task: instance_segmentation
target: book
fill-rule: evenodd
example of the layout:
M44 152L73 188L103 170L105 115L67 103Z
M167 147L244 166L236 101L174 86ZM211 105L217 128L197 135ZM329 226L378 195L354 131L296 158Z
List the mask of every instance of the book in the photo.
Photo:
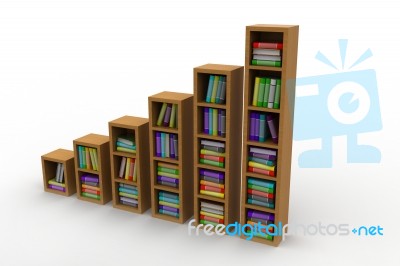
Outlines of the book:
M204 128L203 133L208 134L209 134L209 108L205 107L204 108L204 119L203 117L204 123Z
M259 92L257 91L259 91L260 77L256 77L255 80L253 94L252 104L253 106L257 106Z
M260 186L251 184L248 184L247 186L249 189L256 190L268 193L275 193L274 189Z
M282 50L283 48L283 43L279 42L253 42L253 48L271 49L277 49Z
M281 50L277 49L273 49L259 48L253 48L253 55L265 55L280 56L281 54Z
M100 195L97 195L85 192L83 192L80 194L84 197L90 198L98 200L100 200Z
M215 204L202 201L200 205L201 207L205 207L211 209L212 209L223 212L223 210L224 210L222 205Z
M172 203L164 201L158 201L159 205L169 206L170 207L179 208L179 204Z
M117 147L121 147L133 150L136 150L136 145L129 145L123 142L117 141L116 144ZM93 159L92 160L93 162Z
M175 204L179 204L179 200L169 198L165 197L159 196L159 201L167 202L170 203Z
M273 108L275 109L279 109L280 107L280 102L281 86L281 80L279 79L277 79L276 82L275 95L273 104Z
M274 177L275 177L275 172L273 171L271 171L254 167L249 166L248 168L248 172L251 172L260 174L269 176Z
M256 130L256 116L255 112L251 112L250 115L250 129L249 140L253 141L255 140L256 132L255 134Z
M260 60L264 60L277 61L281 61L281 56L269 55L263 55L253 54L253 59Z
M212 93L211 98L211 103L216 103L216 97L219 81L219 76L214 76L214 81Z
M217 90L216 96L215 103L219 104L220 103L221 89L222 91L223 78L225 77L221 76L220 75L219 80Z
M225 148L225 144L221 142L206 140L201 140L201 144L204 145L206 145L216 147Z
M264 66L277 67L281 67L281 61L275 61L263 60L259 60L253 59L251 62L252 65Z
M96 191L100 191L100 188L95 186L91 186L86 184L82 184L82 188L88 189Z
M200 212L200 216L201 215L212 217L219 219L224 219L224 216L223 215L219 215L217 214L211 213L201 210Z
M166 176L162 176L158 175L157 178L158 181L163 181L172 183L177 184L179 184L179 179L171 178Z
M213 118L212 134L213 136L217 136L218 134L218 110L214 108L210 108L212 109L212 120Z
M267 107L269 108L273 108L274 99L275 97L276 82L277 80L275 79L271 79L271 82L269 94Z
M172 106L171 115L169 123L169 127L174 128L176 127L176 116L177 108L177 104L173 104Z
M221 135L219 136L226 137L226 110L221 110Z
M200 157L202 159L210 160L213 161L218 162L222 162L222 164L225 160L225 158L223 157L209 155L205 155L201 154Z
M60 183L62 182L59 182L60 171L61 165L60 163L57 163L56 172L55 181Z
M267 121L269 130L271 134L272 140L274 143L278 143L277 121L276 117L270 114L268 114L267 117Z
M99 182L92 182L86 181L82 181L82 185L83 184L94 187L99 187Z
M224 184L224 180L222 179L212 178L212 177L200 175L200 183L201 181L210 182L210 184L217 185Z
M179 213L172 212L167 210L161 209L159 209L159 213L162 214L168 215L174 217L179 218Z
M156 125L159 126L161 126L163 122L163 120L167 107L167 103L163 103L158 117Z
M218 179L224 179L224 173L211 170L201 169L200 170L200 175L207 176Z
M176 213L179 213L179 209L177 208L170 207L168 206L164 206L163 205L159 206L160 209Z
M275 188L275 182L252 178L248 178L247 182L249 183L247 184L251 184L259 186L268 188L273 189Z
M156 132L156 155L157 157L161 157L161 134L160 132Z
M265 83L265 87L264 96L262 102L262 107L267 107L268 105L268 101L270 90L271 82L271 78L266 78Z
M255 157L249 156L249 161L258 162L256 163L264 164L269 166L273 166L276 165L276 162L271 160L267 160Z
M201 149L200 152L200 154L208 155L212 155L221 157L225 157L225 153L221 153L209 150L203 149Z
M248 199L256 200L259 201L269 203L274 203L274 199L273 198L269 198L256 195L250 194L248 194Z
M225 151L225 149L220 147L216 147L207 145L201 145L201 148L206 150L213 151L219 153L224 153Z
M226 100L226 77L224 77L221 90L220 101L219 103L224 104Z
M223 224L224 222L224 220L222 219L220 219L208 216L202 215L200 215L200 219L203 220L204 220L215 223Z
M81 176L80 179L81 181L90 182L98 183L99 182L99 178L98 175L90 174L85 174Z
M262 154L267 155L271 155L276 156L276 151L271 149L258 148L254 147L250 147L250 152Z
M100 191L96 190L94 190L87 188L82 188L82 192L84 192L96 195L100 195Z
M250 157L263 159L265 160L276 161L276 156L274 155L264 154L252 152L250 152L249 155Z
M177 169L175 169L167 167L161 166L158 164L157 169L157 171L163 173L167 173L172 174L177 176L178 179L179 176L179 170Z
M124 178L125 180L129 180L129 176L131 165L131 160L132 160L131 158L127 158L125 171Z
M61 187L65 188L65 184L63 183L57 182L54 177L52 180L51 178L48 182L49 185L52 185Z
M200 220L199 223L205 225L209 224L215 227L219 224L210 221L204 220Z
M210 191L220 193L224 193L224 189L222 188L220 188L212 186L205 185L201 185L200 188L200 190Z
M134 146L135 144L134 140L134 136L132 135L122 135L117 138L117 143L119 142L129 146Z
M159 196L166 197L174 199L179 199L179 195L177 194L168 192L160 191L159 194Z
M222 167L224 167L224 163L222 162L217 162L209 160L204 159L200 159L200 163L213 166L218 167L224 168Z
M67 191L66 190L66 188L59 186L51 184L48 184L48 188L63 192Z
M255 141L259 141L260 125L260 113L256 112L255 115L255 129L254 133L255 133L254 139Z
M209 103L211 102L212 93L214 82L214 75L210 75L209 80L207 92L206 97L206 102Z
M273 221L274 219L274 214L264 212L253 210L248 210L247 215L249 218L253 217L265 220L269 220Z
M258 107L262 107L263 103L264 95L265 90L266 78L263 77L258 80L260 80L259 83L259 88L258 92L257 105Z
M262 113L260 115L259 124L260 122L259 129L259 136L258 141L263 142L267 141L266 140L267 133L266 130L266 114Z
M275 166L270 166L258 163L253 161L249 161L248 164L251 167L257 168L270 171L275 171Z
M120 182L119 187L122 187L127 188L133 190L137 190L137 187L133 185L123 184L125 183L121 183Z
M273 199L274 198L274 194L272 193L268 193L256 190L251 189L247 189L248 194L256 195L262 197Z
M138 197L137 195L129 193L123 192L118 192L118 195L121 196L127 197L130 198L137 199Z
M118 146L116 149L117 151L130 153L135 154L136 154L136 150L133 150L131 149Z
M224 183L218 182L214 182L206 180L202 179L204 180L200 180L200 185L209 186L215 187L217 188L224 189L225 185L224 187Z
M211 135L212 135L213 131L213 115L212 108L209 108L208 111L208 134Z
M167 104L167 106L163 121L162 125L166 127L167 126L169 126L169 123L171 115L172 108L172 104Z

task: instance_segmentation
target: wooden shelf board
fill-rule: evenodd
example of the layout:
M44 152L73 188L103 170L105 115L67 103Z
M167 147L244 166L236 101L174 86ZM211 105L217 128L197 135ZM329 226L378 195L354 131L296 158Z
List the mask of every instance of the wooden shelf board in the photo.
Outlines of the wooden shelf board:
M278 113L278 114L280 113L280 109L276 109L263 107L258 107L250 105L246 108L250 111L256 111L272 113Z
M225 204L226 200L225 198L223 199L219 198L206 195L205 195L198 193L197 196L197 198L207 200L216 202L220 203Z
M272 209L256 205L246 203L244 206L246 209L251 209L260 211L265 212L271 213L275 214L275 209Z

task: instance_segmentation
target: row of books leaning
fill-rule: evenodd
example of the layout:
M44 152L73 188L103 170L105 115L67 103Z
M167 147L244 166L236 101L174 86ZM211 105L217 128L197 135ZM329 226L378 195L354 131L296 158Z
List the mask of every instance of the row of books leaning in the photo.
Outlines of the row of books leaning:
M209 103L223 104L225 103L226 91L226 76L212 75L209 76L209 81L206 96L206 102Z
M278 143L278 130L279 117L277 114L261 112L251 111L250 114L250 127L249 140L251 141L264 142L270 138L274 143Z
M279 42L253 42L253 47L251 64L254 65L274 67L281 67L282 65L282 55L283 43Z
M156 142L156 156L158 157L165 158L178 159L178 135L172 133L158 132L158 130L155 134Z
M163 214L177 218L179 218L180 213L179 210L180 204L179 195L175 193L162 191L158 191L158 208L159 206L158 213Z
M213 141L202 139L201 142L201 146L199 158L200 158L200 163L217 167L224 168L225 164L225 145L223 142Z
M48 188L63 192L67 191L66 190L65 188L64 175L64 164L62 163L57 163L56 172L56 176L48 181L48 185L47 183Z
M84 169L97 171L98 169L98 160L97 149L95 148L87 147L79 145L78 148L79 168Z
M171 164L162 162L158 162L157 165L157 183L161 185L177 188L179 187L179 169L178 165Z
M177 116L178 112L177 107L178 109L177 104L171 104L163 103L156 123L157 126L161 126L173 128L177 128Z
M204 107L203 110L203 133L208 135L225 137L226 135L226 110L211 108Z
M278 109L280 108L281 84L281 79L270 78L266 77L256 77L255 79L253 93L252 102L252 106L269 108Z

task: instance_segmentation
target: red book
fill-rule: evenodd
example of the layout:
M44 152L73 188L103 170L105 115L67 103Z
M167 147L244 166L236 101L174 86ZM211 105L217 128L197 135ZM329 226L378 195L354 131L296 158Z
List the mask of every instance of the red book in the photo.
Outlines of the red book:
M133 179L133 175L134 169L135 159L132 158L130 161L130 165L129 172L128 180L132 181Z
M200 219L202 220L206 220L212 222L222 224L224 223L224 220L222 219L220 219L208 216L202 215L200 215Z
M224 189L214 187L210 186L201 185L201 188L199 189L204 190L211 191L213 192L224 193Z
M225 157L224 159L224 157L214 156L201 154L200 157L200 158L214 161L219 162L224 162Z
M258 168L252 167L249 166L248 168L248 172L251 172L265 175L273 177L275 177L275 172L273 171L266 170Z
M82 192L84 192L96 195L100 195L100 191L93 190L85 188L82 188Z
M253 48L271 49L277 49L282 50L283 48L283 43L264 42L253 42Z
M274 194L270 193L268 193L256 190L250 189L247 190L248 194L250 194L263 197L272 199L274 198Z

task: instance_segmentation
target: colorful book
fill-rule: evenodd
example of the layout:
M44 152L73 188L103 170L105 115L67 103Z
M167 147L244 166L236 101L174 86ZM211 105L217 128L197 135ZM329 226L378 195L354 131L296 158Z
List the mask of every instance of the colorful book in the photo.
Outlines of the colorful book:
M257 105L258 107L262 107L263 103L264 95L265 90L266 78L263 77L259 79L259 88L258 92Z
M264 96L262 102L262 107L267 107L268 105L268 100L270 91L271 79L272 78L266 78L265 81L265 87Z
M275 100L275 94L276 84L277 80L275 79L271 79L270 91L269 92L268 103L267 107L269 108L273 108L274 98Z
M247 188L247 193L250 194L266 198L272 199L274 198L274 194L272 193L268 193L256 190L248 189Z
M262 113L261 112L259 119L259 124L260 122L259 129L259 136L258 141L263 142L267 141L266 140L267 135L266 128L266 114Z
M82 192L81 195L85 197L94 199L99 200L100 200L100 197L102 196L98 195L97 195L85 192Z
M210 75L209 80L207 92L206 97L206 102L209 103L211 102L212 93L214 84L214 75Z
M211 99L211 103L216 103L216 97L219 81L219 76L214 76L214 81L212 93Z
M263 60L259 60L253 59L251 62L252 65L264 66L275 67L281 67L281 61L273 61Z
M262 169L270 171L275 171L275 166L270 166L258 163L253 161L249 161L248 164L251 167Z
M270 114L268 114L267 117L267 121L269 130L271 134L272 140L274 143L278 143L277 121L276 117Z
M204 124L203 129L204 127L203 133L208 134L209 134L209 109L211 108L205 107L204 108L204 116L203 121L204 119Z
M221 90L220 101L219 103L224 104L226 100L226 77L224 77L223 80L222 86Z
M281 54L281 50L277 49L273 49L257 48L253 48L253 55L265 55L280 56Z
M282 80L278 79L276 81L275 98L274 96L273 108L275 109L279 109L280 107L280 102L281 86L281 81Z
M257 91L259 91L260 77L256 77L255 80L253 94L252 104L253 106L257 106L259 92Z
M164 118L167 107L167 103L163 103L158 117L156 125L159 126L161 126L163 122L163 118Z
M251 172L260 174L269 176L274 177L275 177L275 172L273 171L271 171L254 167L249 166L248 168L248 172Z
M67 191L66 190L66 188L61 186L50 184L48 184L48 188L63 192Z
M263 55L253 54L253 59L260 60L277 61L281 61L281 56L267 55Z
M222 167L224 167L224 163L222 162L217 162L209 160L204 159L200 159L200 163L213 166L218 167L224 168Z
M253 48L271 49L277 49L282 50L283 48L283 43L279 42L253 42Z
M85 174L81 176L80 179L82 181L87 182L91 182L98 183L99 181L99 177L97 175L91 174Z
M176 116L177 108L177 104L173 104L172 107L171 115L169 123L169 127L174 128L176 127Z
M247 216L251 218L252 217L258 218L260 219L274 221L274 214L264 212L253 210L248 210L247 215Z
M172 108L172 104L167 104L167 106L163 121L162 125L166 127L169 126L169 123L171 115Z
M276 156L276 150L260 148L252 147L250 147L250 152L262 154L267 155L271 155Z
M217 90L216 96L215 103L219 104L220 103L221 89L222 91L223 78L225 77L221 76L220 75L219 80Z

